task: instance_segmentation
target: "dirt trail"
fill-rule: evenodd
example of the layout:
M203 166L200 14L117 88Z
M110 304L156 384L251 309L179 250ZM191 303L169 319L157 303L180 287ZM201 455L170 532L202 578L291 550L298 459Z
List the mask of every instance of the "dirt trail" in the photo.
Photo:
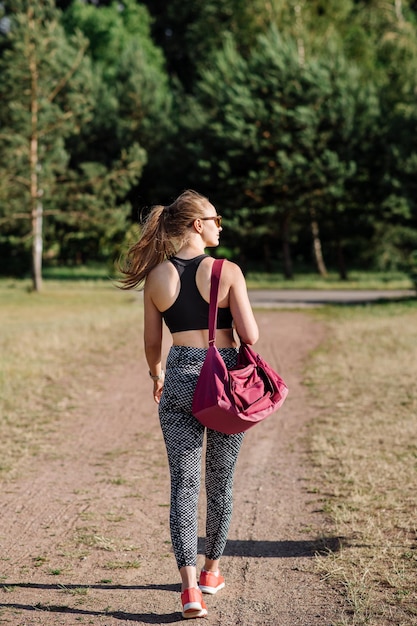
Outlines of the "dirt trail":
M47 443L36 457L21 465L19 476L2 483L0 497L0 583L4 586L0 598L0 623L16 626L90 624L112 626L122 623L151 624L181 624L178 575L171 550L168 526L169 481L165 452L145 363L136 357L134 344L115 356L114 367L92 372L70 393L72 405L48 433ZM275 365L290 386L290 395L281 411L247 433L236 474L234 515L222 567L227 586L219 595L207 599L209 615L204 624L215 626L333 626L341 619L343 607L337 594L314 573L312 561L315 551L336 544L332 537L324 537L324 521L318 500L307 492L306 481L309 469L304 447L305 424L314 413L301 382L303 360L322 338L325 330L303 313L262 311L256 314L262 332L257 349ZM200 536L204 533L204 498L201 503Z

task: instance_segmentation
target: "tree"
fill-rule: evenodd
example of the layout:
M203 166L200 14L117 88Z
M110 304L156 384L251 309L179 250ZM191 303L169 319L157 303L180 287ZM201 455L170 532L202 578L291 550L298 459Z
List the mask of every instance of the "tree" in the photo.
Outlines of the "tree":
M15 250L19 241L28 238L26 218L32 216L33 281L35 290L41 289L42 248L48 257L69 261L83 261L111 256L128 229L131 205L126 198L140 178L146 159L146 153L133 135L126 141L126 131L118 121L117 87L111 92L106 87L100 67L95 67L87 53L88 41L77 28L67 35L60 24L62 14L54 8L53 0L43 0L35 5L21 0L5 6L11 25L0 61L3 79L0 91L8 106L1 113L2 131L0 141L0 168L3 184L0 188L2 211L0 218L5 228L3 244ZM138 83L146 73L142 66L138 67L131 54L132 71L137 71ZM45 229L43 216L49 217ZM95 132L98 140L92 140Z
M40 290L42 285L43 218L45 203L49 211L53 210L52 193L56 179L65 169L68 163L68 156L64 147L64 138L78 129L89 118L91 107L89 83L91 79L90 67L85 58L86 40L78 34L68 41L59 22L59 16L51 0L42 0L36 4L23 0L3 3L10 23L6 47L0 59L0 96L7 106L2 108L0 142L1 218L12 230L17 220L23 220L23 225L18 229L23 236L30 235L32 242L32 273L34 290Z
M365 91L359 80L359 72L336 51L300 64L296 42L283 39L273 27L268 34L259 38L257 46L248 59L241 58L231 38L215 59L212 68L205 71L198 86L198 101L207 118L197 147L201 172L217 189L218 194L233 210L234 217L238 219L237 229L251 234L244 240L245 246L248 250L254 234L257 248L261 239L264 248L274 249L276 240L280 237L285 273L289 278L293 274L290 255L291 223L298 229L311 221L312 213L318 221L327 218L337 222L338 217L348 206L348 185L357 171L355 149L377 113L376 101L371 86ZM363 117L360 126L357 119L359 111ZM201 152L202 143L206 152Z
M70 35L80 29L90 42L89 51L93 64L95 76L99 77L96 102L91 123L82 130L76 142L71 142L70 149L73 163L88 161L102 162L107 165L112 159L117 159L122 151L137 144L145 149L150 171L145 168L144 175L148 180L153 177L152 170L158 169L166 151L166 138L172 127L172 115L171 111L173 95L165 68L165 60L161 51L153 42L151 36L151 19L145 7L132 0L127 0L122 4L113 2L106 6L94 6L75 0L64 15L64 25ZM129 193L132 199L139 195L135 186ZM156 175L159 186L161 177ZM142 186L140 192L143 197Z
M209 65L211 56L221 47L227 34L233 33L243 56L250 50L258 35L264 30L266 7L264 0L253 0L249 3L238 0L207 0L203 3L192 0L172 0L168 2L161 0L143 0L154 19L152 32L156 42L164 51L170 76L177 78L187 93L192 92L201 69Z

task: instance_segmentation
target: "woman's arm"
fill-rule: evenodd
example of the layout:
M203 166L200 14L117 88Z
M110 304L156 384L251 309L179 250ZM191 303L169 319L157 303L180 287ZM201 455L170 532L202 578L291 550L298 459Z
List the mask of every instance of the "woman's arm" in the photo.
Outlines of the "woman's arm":
M230 286L229 304L235 325L236 331L243 342L252 345L259 339L259 329L253 313L248 294L245 279L239 266L230 262L225 263L228 281Z
M153 394L155 402L159 403L162 392L164 381L164 376L162 370L161 355L162 357L162 315L153 302L151 295L152 290L151 279L148 277L145 284L144 293L144 346L146 359L149 367L149 371L152 376L161 376L159 380L154 380L153 390Z

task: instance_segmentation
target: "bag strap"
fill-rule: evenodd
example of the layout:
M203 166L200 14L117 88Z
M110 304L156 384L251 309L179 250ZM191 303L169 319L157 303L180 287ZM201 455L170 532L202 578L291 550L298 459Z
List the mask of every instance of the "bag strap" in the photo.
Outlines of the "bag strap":
M216 328L217 324L218 300L218 295L220 279L224 259L215 259L212 266L210 294L209 315L209 346L215 345Z

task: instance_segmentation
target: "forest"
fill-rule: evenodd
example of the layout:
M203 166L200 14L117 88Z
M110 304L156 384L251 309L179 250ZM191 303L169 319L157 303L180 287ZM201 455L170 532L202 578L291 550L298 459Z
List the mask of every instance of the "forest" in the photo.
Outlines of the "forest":
M325 276L331 268L345 280L352 269L417 272L417 1L405 0L184 0L117 0L0 0L0 274L6 276L32 276L35 290L41 288L43 267L103 263L111 266L136 235L149 206L168 203L188 187L207 195L224 219L220 248L212 253L238 261L244 269L281 273L290 281L302 268Z

